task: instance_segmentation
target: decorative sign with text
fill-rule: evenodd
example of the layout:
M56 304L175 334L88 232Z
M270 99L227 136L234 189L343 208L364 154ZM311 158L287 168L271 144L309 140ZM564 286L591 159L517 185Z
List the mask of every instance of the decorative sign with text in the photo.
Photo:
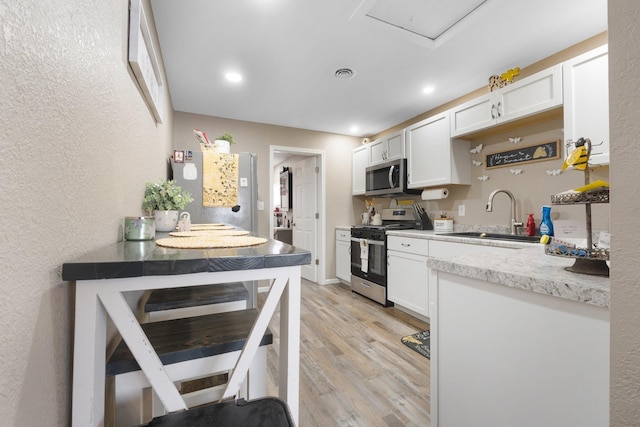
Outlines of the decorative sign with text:
M542 143L526 147L520 147L516 149L490 154L487 155L485 164L487 169L514 165L555 159L559 158L559 146L560 140L556 140L550 142Z

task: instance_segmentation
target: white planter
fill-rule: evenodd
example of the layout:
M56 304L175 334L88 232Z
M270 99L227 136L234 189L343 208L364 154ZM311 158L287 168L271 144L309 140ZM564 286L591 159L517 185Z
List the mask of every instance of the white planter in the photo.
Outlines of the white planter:
M228 141L224 140L214 140L213 147L220 153L230 153L230 144Z
M179 217L179 210L154 210L155 226L156 231L167 232L174 231L176 227Z

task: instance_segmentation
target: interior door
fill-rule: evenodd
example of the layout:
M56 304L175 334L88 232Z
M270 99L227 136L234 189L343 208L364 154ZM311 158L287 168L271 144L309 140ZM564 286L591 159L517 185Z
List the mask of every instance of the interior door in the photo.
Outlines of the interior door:
M317 160L316 156L311 156L296 162L293 166L293 222L292 226L293 232L293 245L311 252L311 264L302 266L302 270L301 274L303 278L313 282L317 282L317 267L316 263L317 255L317 237L318 220L315 215L318 213L317 198L317 179L318 173L316 172Z

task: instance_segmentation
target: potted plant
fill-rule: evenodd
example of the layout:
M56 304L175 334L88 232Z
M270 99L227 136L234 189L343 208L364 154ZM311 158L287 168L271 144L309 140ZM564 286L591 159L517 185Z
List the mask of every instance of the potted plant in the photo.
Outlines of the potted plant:
M142 205L144 210L148 211L152 211L155 219L155 227L157 231L170 231L174 230L178 221L179 211L194 200L189 192L184 190L172 180L165 180L155 183L147 183Z
M236 144L231 134L225 132L221 135L216 138L213 145L221 153L230 153L230 144Z

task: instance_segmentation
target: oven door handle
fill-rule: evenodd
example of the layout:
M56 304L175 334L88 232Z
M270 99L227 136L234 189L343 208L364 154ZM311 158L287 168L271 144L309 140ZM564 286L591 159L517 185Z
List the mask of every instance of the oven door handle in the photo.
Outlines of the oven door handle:
M351 241L355 242L359 242L362 240L366 241L368 245L374 245L382 246L384 245L384 241L373 240L357 238L351 237Z

